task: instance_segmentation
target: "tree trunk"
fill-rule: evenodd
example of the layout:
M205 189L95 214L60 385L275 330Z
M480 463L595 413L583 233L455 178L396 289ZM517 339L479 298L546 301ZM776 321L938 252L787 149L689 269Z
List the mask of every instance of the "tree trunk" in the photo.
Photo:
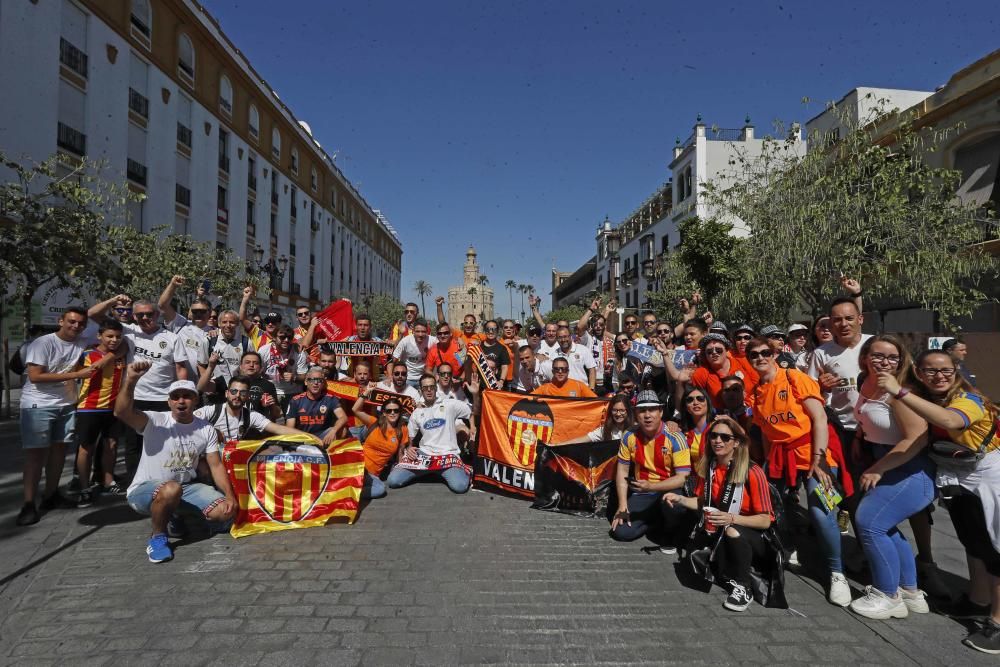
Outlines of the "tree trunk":
M26 342L29 338L29 333L31 326L31 309L32 299L38 287L29 282L24 293L21 298L22 310L23 308L22 317L23 335L22 342Z

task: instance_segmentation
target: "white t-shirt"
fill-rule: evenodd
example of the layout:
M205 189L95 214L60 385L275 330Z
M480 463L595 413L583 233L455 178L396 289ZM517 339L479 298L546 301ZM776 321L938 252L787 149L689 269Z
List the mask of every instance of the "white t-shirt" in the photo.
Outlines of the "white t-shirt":
M226 341L221 334L214 338L206 335L205 340L200 352L200 358L204 358L207 365L209 356L215 351L220 355L220 363L215 366L212 378L223 377L227 384L234 377L240 374L239 369L242 356L244 352L254 350L253 346L248 337L240 335L235 336L233 341Z
M148 422L143 432L143 449L136 473L127 493L131 492L142 483L150 481L154 482L175 481L184 484L196 479L198 461L205 454L221 451L216 430L204 419L195 416L189 424L178 423L171 413L146 411Z
M519 366L517 374L515 378L517 390L529 393L533 391L543 384L552 381L551 361L535 358L535 370L529 370L523 365Z
M560 349L557 341L550 347L544 338L541 340L535 354L541 354L546 356L550 360L554 359Z
M297 393L301 390L305 374L309 371L308 355L290 347L288 355L284 354L273 345L269 343L261 346L258 352L261 357L264 377L273 382L280 395L289 395ZM300 379L296 382L284 382L281 374L286 371L292 371L298 375Z
M212 425L219 434L223 442L241 439L244 434L240 433L243 423L243 413L249 412L247 427L262 433L273 423L263 415L244 406L240 415L235 416L231 415L227 405L223 405L218 417ZM194 413L196 417L206 420L210 420L215 410L216 405L207 405L198 409Z
M603 435L604 426L602 425L587 433L587 436L590 442L600 442L604 440ZM624 435L624 430L612 429L610 440L620 440Z
M389 378L376 384L377 388L390 392L411 397L418 403L422 401L419 390L407 384L402 391L398 391Z
M411 441L419 433L423 434L418 448L421 452L434 456L460 453L457 442L456 419L470 419L471 410L467 403L455 400L439 398L432 406L416 408L410 417L408 428Z
M393 357L403 362L407 369L407 381L416 382L425 371L426 358L429 346L436 345L438 341L435 336L428 336L422 345L418 345L413 334L409 334L399 341L394 350Z
M808 369L808 375L816 380L824 373L830 373L840 378L840 384L827 393L826 403L836 414L844 427L851 430L857 430L857 421L853 411L859 397L857 378L860 373L859 356L861 347L872 335L862 334L856 345L848 349L833 341L829 341L814 350Z
M208 360L207 347L209 339L205 331L192 323L183 316L178 314L173 321L166 328L176 334L180 339L186 352L187 358L186 364L189 372L189 378L196 383L199 376L199 366L207 365Z
M134 399L146 401L166 401L169 385L177 379L175 363L186 363L188 358L184 345L176 334L161 328L151 334L144 333L137 324L125 324L125 336L130 345L130 360L138 360L151 362L152 366L139 380L136 385ZM197 377L192 377L192 381L197 383Z
M86 348L80 340L66 341L54 333L41 336L30 343L20 352L25 365L32 364L40 366L50 373L65 373L73 370ZM76 382L72 380L32 383L26 374L20 400L20 408L30 408L65 407L76 404Z
M556 351L555 356L549 359L562 358L566 359L569 365L569 378L585 383L589 383L589 370L596 368L596 363L590 350L582 345L574 343L568 352L564 351L560 348Z

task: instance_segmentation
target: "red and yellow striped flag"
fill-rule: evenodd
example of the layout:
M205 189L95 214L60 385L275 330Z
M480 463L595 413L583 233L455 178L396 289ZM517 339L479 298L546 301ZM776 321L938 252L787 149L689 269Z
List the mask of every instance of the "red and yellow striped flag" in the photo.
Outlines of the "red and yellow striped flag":
M223 452L224 462L239 501L239 510L230 533L236 538L266 532L324 525L334 517L344 518L351 524L355 519L363 483L364 468L361 442L353 438L338 440L326 446L312 436L304 434L279 436L263 440L228 443Z

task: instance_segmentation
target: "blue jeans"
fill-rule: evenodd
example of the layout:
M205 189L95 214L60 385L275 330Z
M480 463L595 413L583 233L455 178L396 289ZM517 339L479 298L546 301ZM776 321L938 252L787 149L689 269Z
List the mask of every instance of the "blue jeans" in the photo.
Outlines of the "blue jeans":
M385 497L387 494L386 486L380 478L372 475L366 471L364 475L363 487L361 495L361 499L375 499Z
M824 508L814 490L820 485L814 477L804 478L806 471L800 471L799 479L805 478L805 484L809 516L819 539L819 545L831 573L843 573L843 567L841 557L841 534L837 519L838 510L836 508L828 512ZM787 487L784 480L771 480L783 495ZM832 471L835 478L838 473L835 467Z
M630 517L630 524L620 523L611 533L611 537L618 541L633 541L649 533L650 540L661 545L677 545L680 540L687 536L678 528L689 511L679 504L672 507L662 502L663 492L636 492L628 496L627 507Z
M914 554L908 541L897 528L897 524L922 510L933 501L935 492L934 477L929 473L930 462L921 454L905 464L885 473L877 485L866 493L860 502L857 515L857 524L860 542L871 567L873 586L887 595L895 597L898 587L912 589L917 587L917 574ZM876 460L886 453L889 448L876 446Z
M386 481L386 485L390 488L399 488L409 484L419 477L430 475L440 476L452 492L459 494L467 492L471 484L471 479L464 469L458 467L454 467L441 471L412 470L396 466L391 471Z
M226 498L212 486L196 482L181 483L182 495L181 502L198 510L207 518L208 514L220 503ZM145 481L135 486L129 490L126 499L130 507L139 514L150 515L152 503L165 481Z

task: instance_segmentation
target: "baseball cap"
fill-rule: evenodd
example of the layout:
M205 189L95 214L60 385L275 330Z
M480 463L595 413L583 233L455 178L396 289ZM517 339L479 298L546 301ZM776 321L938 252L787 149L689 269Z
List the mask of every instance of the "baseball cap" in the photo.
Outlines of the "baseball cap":
M270 311L262 318L266 322L282 321L282 317L281 314L275 311Z
M168 397L172 395L176 392L184 392L197 396L197 392L195 384L189 380L177 380L169 385L167 393Z
M541 335L542 329L536 325L532 325L527 328L527 333L531 335Z
M760 334L762 337L766 337L779 336L784 338L787 337L786 332L779 327L775 325L767 325L761 329Z
M730 348L731 344L728 338L724 335L720 333L711 332L702 337L699 343L699 347L703 349L710 343L715 342L723 344L726 349Z
M796 323L791 325L788 329L788 333L789 335L797 331L803 331L808 332L808 327L800 323Z
M635 408L648 407L662 407L663 404L654 390L644 390L639 392L636 398Z

